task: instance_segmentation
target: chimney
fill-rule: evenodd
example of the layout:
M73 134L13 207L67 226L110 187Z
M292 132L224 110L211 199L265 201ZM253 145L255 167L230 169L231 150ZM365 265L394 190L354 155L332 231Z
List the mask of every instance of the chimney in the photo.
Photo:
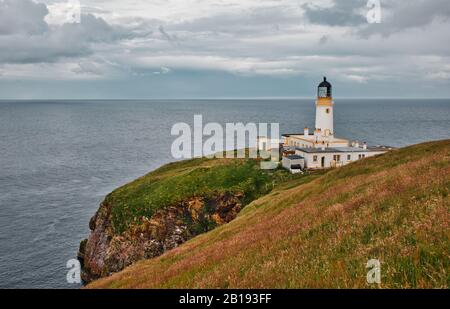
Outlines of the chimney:
M367 149L367 145L366 142L364 142L363 147L364 151L365 150Z
M319 142L321 130L319 129L315 129L314 134L314 135L316 142Z
M309 136L309 129L310 128L306 127L304 129L304 135L305 137Z

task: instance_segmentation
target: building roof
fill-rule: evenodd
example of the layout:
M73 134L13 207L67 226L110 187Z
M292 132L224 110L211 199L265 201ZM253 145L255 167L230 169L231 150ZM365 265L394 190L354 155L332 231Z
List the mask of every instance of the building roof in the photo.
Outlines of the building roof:
M292 134L283 134L282 137L298 136L304 136L304 133L296 133ZM309 132L310 137L311 136L314 136L314 132Z
M294 153L296 149L296 147L292 146L287 147L283 145L281 148L283 153Z
M303 159L305 158L299 155L289 155L285 157L291 160L294 160Z
M328 87L326 88L330 87L331 89L331 84L327 81L326 77L323 77L323 81L319 84L319 87Z
M308 148L298 147L295 149L306 153L327 153L340 152L342 151L338 150L340 148L330 148L332 147L324 148Z
M353 152L359 152L357 153L366 152L373 152L386 151L394 149L393 147L385 146L372 146L366 148L368 149L364 149L360 147L339 147L317 148L306 148L298 147L295 149L306 153L331 153L346 152L344 153Z
M291 138L305 141L310 142L317 144L324 144L327 142L325 141L316 141L316 139L314 136L314 134L309 134L309 136L305 136L304 134L286 134L282 136L285 137L291 137ZM329 142L332 143L349 143L349 140L341 138L335 137L333 137L333 140Z

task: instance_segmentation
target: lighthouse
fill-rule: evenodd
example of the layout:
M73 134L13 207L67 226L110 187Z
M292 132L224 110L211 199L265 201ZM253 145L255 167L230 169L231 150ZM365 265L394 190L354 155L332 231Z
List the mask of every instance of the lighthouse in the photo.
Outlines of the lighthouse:
M325 76L320 84L319 84L317 93L316 106L315 132L318 136L327 140L331 139L334 135L333 110L334 103L332 97L332 88L331 84L327 80Z
M305 126L303 132L291 134L282 134L284 139L282 153L283 153L282 166L294 173L300 172L305 169L322 169L326 168L339 167L364 158L384 153L392 149L392 147L386 146L369 146L364 142L355 141L351 142L346 139L336 137L334 129L333 113L334 105L332 94L332 86L324 76L322 83L321 81L317 89L315 128L314 133Z

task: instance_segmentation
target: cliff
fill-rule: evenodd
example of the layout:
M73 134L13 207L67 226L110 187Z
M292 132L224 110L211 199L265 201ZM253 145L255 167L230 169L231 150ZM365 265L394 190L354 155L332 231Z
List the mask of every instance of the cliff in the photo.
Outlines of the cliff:
M176 247L197 235L208 231L233 220L245 205L257 198L271 191L276 185L294 177L282 170L266 172L259 169L259 162L255 160L221 159L209 159L203 158L169 164L116 190L107 196L89 224L91 231L89 238L81 242L78 255L83 267L82 278L86 283L119 271L139 260L152 258Z
M91 283L88 288L358 288L362 287L403 288L448 288L450 281L449 235L450 219L450 139L413 146L393 151L383 155L359 161L316 177L307 176L284 184L246 206L234 220L202 235L196 237L156 258L141 261L112 276ZM381 264L381 284L367 284L366 279L367 272L366 265L369 259L378 259Z

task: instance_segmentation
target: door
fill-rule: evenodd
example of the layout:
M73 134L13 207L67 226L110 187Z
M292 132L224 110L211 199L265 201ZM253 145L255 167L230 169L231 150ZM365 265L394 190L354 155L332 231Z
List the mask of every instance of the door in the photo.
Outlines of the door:
M325 157L322 157L321 160L321 167L324 168L325 166Z

